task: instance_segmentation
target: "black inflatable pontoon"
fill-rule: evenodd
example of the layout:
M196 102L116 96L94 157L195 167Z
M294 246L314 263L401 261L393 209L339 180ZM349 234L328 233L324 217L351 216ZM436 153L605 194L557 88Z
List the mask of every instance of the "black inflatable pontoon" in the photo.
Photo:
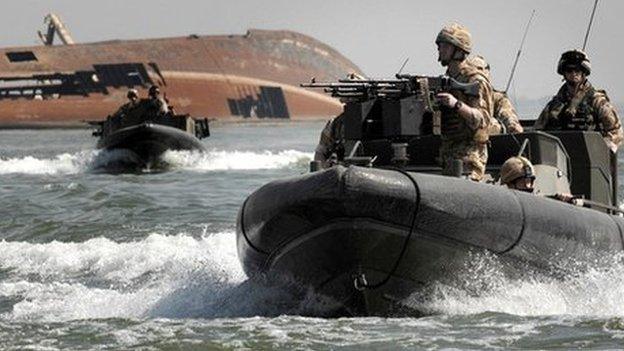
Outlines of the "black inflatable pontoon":
M240 210L238 224L238 250L245 272L252 277L263 274L295 280L313 288L315 292L333 299L340 306L340 310L326 311L327 315L387 315L396 308L396 302L403 300L429 283L445 279L465 263L469 253L478 250L487 250L516 265L526 265L532 269L544 271L553 266L557 258L581 259L623 249L624 218L542 197L487 184L477 184L462 179L417 173L352 166L338 167L296 178L269 183L251 195Z
M141 116L118 116L108 117L107 121L94 123L99 126L99 130L93 134L100 137L96 147L106 150L123 150L130 153L130 155L125 154L122 160L112 163L111 167L117 169L122 163L130 169L141 169L160 166L160 157L166 150L193 150L204 151L205 147L199 138L208 137L209 133L207 120L196 121L187 115L178 115L168 114L163 116L148 118Z

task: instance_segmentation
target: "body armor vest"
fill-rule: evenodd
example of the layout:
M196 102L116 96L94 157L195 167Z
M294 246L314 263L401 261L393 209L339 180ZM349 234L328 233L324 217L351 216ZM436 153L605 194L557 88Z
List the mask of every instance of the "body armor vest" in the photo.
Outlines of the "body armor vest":
M472 137L473 133L467 125L464 119L458 115L457 111L455 111L449 108L443 108L443 114L441 128L442 136L446 139L456 141L469 141L473 139Z
M601 131L602 129L595 117L595 112L592 106L593 98L596 91L591 85L587 91L574 97L570 100L566 101L562 94L557 95L550 104L548 114L548 118L547 129L554 130L558 130Z
M450 108L441 109L442 115L441 128L442 140L455 144L485 144L488 140L488 132L487 128L482 128L475 130L469 128L465 119L459 116L458 112ZM484 80L489 81L488 77L473 67L464 64L460 70L460 74L451 77L461 82L466 83L471 81L470 77L479 76ZM460 101L465 103L470 100L464 93L460 91L453 90L449 92Z
M444 108L442 111L443 116L441 126L442 138L453 143L469 143L467 144L475 143L480 144L487 143L488 139L488 135L487 128L478 129L475 131L468 127L465 119L460 116L457 111L449 108ZM460 92L453 92L453 95L459 100L463 102L467 101L465 96Z

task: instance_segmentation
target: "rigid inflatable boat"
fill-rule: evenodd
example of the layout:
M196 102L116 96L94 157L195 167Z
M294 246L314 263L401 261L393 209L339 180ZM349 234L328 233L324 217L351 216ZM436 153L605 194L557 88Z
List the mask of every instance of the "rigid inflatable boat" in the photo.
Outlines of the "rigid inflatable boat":
M106 165L107 168L137 170L149 168L158 168L163 166L160 158L166 150L191 150L204 151L205 147L199 139L209 136L208 123L206 119L196 120L187 115L177 115L170 113L160 116L130 115L119 115L109 116L104 122L91 122L98 127L92 135L100 137L96 147L108 151L121 150L125 152L123 159Z
M303 314L326 316L341 316L419 314L428 312L403 302L422 295L433 283L455 279L475 251L494 255L507 266L509 275L531 272L553 276L565 275L566 262L588 262L612 252L623 251L624 219L617 207L616 157L608 149L599 133L586 131L528 132L520 134L491 136L488 165L489 182L477 183L468 180L459 173L459 177L442 176L437 160L440 136L423 130L426 113L411 114L419 109L419 99L413 101L380 99L382 106L366 108L362 102L348 102L342 117L344 122L344 154L338 156L337 165L320 171L266 184L248 197L240 209L237 224L238 255L246 274L253 279L264 279L273 284L291 286L294 281L330 302ZM501 164L520 152L532 160L537 177L536 195L512 190L496 183ZM555 193L570 193L584 197L586 207L579 207L544 196ZM411 108L401 108L406 102Z

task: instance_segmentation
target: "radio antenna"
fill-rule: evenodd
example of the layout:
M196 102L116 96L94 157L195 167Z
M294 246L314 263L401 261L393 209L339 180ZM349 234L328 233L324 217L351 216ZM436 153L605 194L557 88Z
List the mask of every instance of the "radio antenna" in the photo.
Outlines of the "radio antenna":
M598 2L598 0L595 0L595 1L588 26L585 36L583 44L582 50L585 51L589 36L590 32L593 22L594 17Z
M526 25L522 40L519 48L517 52L511 72L506 86L504 92L506 94L510 86L520 57L530 25L533 19L535 13L535 9L533 9L529 20Z
M401 74L402 71L406 65L409 60L409 57L407 57L400 68L397 74Z

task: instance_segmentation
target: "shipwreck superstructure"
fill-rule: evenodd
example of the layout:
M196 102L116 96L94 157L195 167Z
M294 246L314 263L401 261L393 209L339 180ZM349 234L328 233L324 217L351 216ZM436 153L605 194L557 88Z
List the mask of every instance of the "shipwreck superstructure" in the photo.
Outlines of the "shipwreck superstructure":
M38 33L44 45L0 49L0 126L24 126L77 124L84 120L103 118L125 101L125 94L129 88L136 88L143 96L151 84L159 85L178 112L209 118L242 118L246 117L296 119L333 116L341 111L341 103L337 100L298 86L299 82L315 77L326 80L339 78L353 72L361 74L359 68L331 47L305 35L289 31L250 30L243 35L191 35L184 37L155 39L121 40L82 44L74 42L69 32L56 15L48 15L46 19L47 31ZM51 45L56 33L65 45Z

